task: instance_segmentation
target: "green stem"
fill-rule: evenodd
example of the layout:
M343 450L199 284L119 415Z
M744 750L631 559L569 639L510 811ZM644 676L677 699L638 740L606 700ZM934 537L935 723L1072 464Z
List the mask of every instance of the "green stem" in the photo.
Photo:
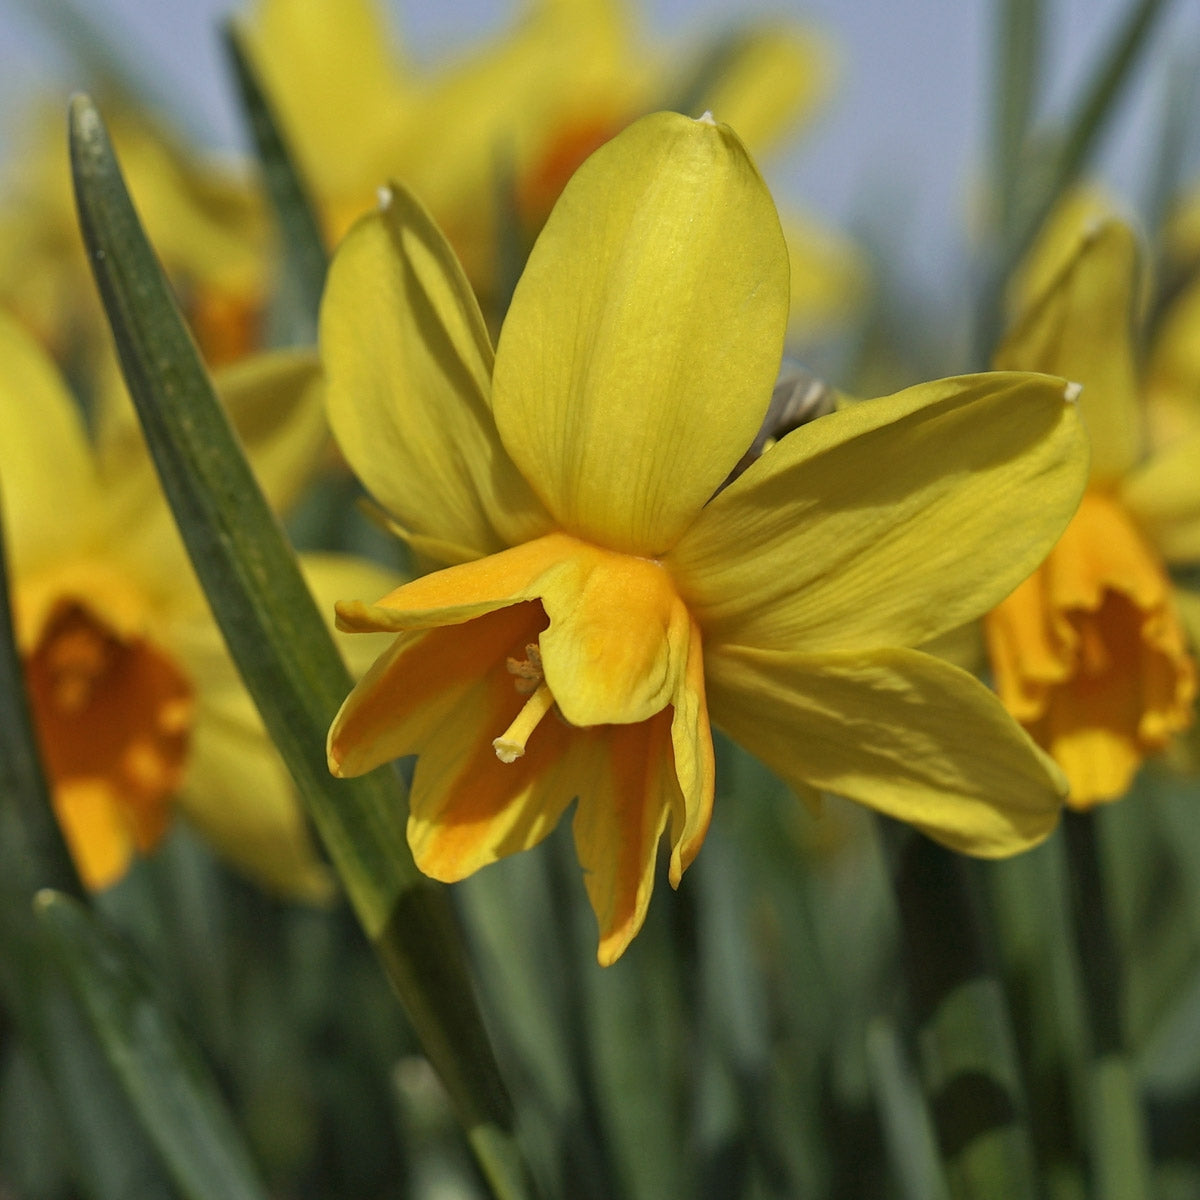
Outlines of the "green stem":
M1004 994L995 968L984 921L983 907L969 861L892 822L883 821L883 832L904 940L906 964L919 1034L919 1063L952 1196L957 1200L1021 1200L1039 1195L1017 1053Z
M1094 814L1067 811L1063 821L1069 873L1070 906L1090 1044L1090 1054L1085 1079L1089 1140L1096 1195L1102 1200L1140 1200L1151 1195L1151 1173L1144 1116L1125 1050L1122 998L1123 974L1110 923Z

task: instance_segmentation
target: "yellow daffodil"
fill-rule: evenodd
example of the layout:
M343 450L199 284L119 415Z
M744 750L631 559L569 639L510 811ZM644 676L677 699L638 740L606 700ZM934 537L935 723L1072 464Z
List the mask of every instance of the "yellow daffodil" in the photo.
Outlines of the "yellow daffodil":
M1148 440L1137 380L1133 332L1138 249L1131 229L1115 219L1092 222L1059 272L1023 314L996 356L997 368L1057 371L1083 384L1080 404L1093 447L1089 487L1078 512L1042 566L986 618L986 632L997 688L1006 706L1063 767L1072 786L1068 803L1080 810L1124 795L1144 757L1165 748L1171 736L1190 724L1197 683L1166 564L1200 560L1200 434L1155 450ZM1048 253L1059 254L1057 237Z
M825 40L784 21L742 28L699 64L648 53L639 43L630 10L621 0L532 0L517 25L437 70L422 70L407 60L391 35L380 0L257 0L244 26L248 43L335 241L375 201L377 190L388 179L398 179L421 199L447 233L479 294L491 297L498 265L501 185L510 180L522 225L536 232L571 173L594 149L638 116L662 107L717 110L753 148L764 149L809 116L829 85L831 54ZM793 318L808 325L842 319L859 299L864 273L860 257L846 240L798 216L787 227L797 266Z
M659 113L637 122L596 152L569 182L532 251L494 352L464 273L425 210L402 189L352 230L335 256L320 319L331 423L348 460L418 554L448 565L381 598L337 606L342 628L399 635L348 698L329 733L330 769L352 776L398 756L417 754L407 835L420 868L449 882L542 839L575 798L574 838L600 928L599 961L615 961L640 927L651 892L658 839L670 824L670 881L676 885L703 842L715 790L710 716L804 795L828 789L910 822L950 846L981 855L1007 855L1042 839L1057 821L1063 778L969 674L910 648L992 606L1038 561L1077 503L1085 473L1085 439L1064 381L1026 374L977 375L931 383L822 418L785 437L724 490L717 490L759 429L779 366L789 294L787 253L770 195L734 133L712 121Z
M193 159L156 123L120 104L106 105L106 114L132 194L207 359L213 366L235 361L260 345L260 318L265 295L266 234L260 207L248 182L227 164ZM0 302L18 315L59 360L79 363L81 342L87 353L108 345L79 233L66 149L63 112L59 105L33 118L0 189Z
M290 782L233 667L186 559L141 440L123 415L102 420L95 448L88 441L76 407L43 351L9 318L0 318L0 484L18 648L24 660L33 715L60 825L85 883L99 890L122 877L135 854L150 851L168 827L174 805L236 865L280 892L312 899L329 893L328 874L315 855ZM284 502L301 482L326 436L316 389L320 374L311 356L281 355L248 362L224 376L223 393L246 436L269 496ZM326 556L308 564L317 595L335 596L348 587L382 583L387 574L365 564Z

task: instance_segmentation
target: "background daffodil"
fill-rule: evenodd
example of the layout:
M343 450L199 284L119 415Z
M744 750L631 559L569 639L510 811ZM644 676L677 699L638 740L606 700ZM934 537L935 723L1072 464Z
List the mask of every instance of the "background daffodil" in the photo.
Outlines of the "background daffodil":
M115 403L103 408L95 446L90 443L75 405L46 355L11 318L0 319L0 482L17 635L40 745L60 824L84 882L98 890L123 876L136 853L150 852L166 831L176 806L231 862L275 890L311 900L328 895L331 881L313 851L290 781L239 679L190 569L136 427ZM310 355L284 354L252 360L224 375L221 388L254 453L265 490L280 503L294 495L324 442L316 363ZM344 556L320 556L309 561L309 580L319 595L335 596L351 585L386 584L387 572Z
M261 313L266 294L265 270L267 235L261 207L246 179L226 161L189 155L162 124L128 105L113 104L105 107L126 175L150 234L209 364L233 363L261 344ZM79 234L59 102L49 111L37 111L25 130L19 150L6 171L0 196L0 298L60 361L79 366L81 344L86 350L85 370L90 371L99 356L108 357L108 343Z
M1134 325L1138 265L1136 237L1126 225L1112 218L1089 224L1065 265L1025 310L995 357L998 368L1041 370L1067 375L1083 384L1080 403L1093 448L1088 489L1078 513L1043 565L986 618L986 634L997 687L1007 707L1058 761L1071 781L1069 804L1081 810L1125 794L1140 763L1191 722L1196 683L1176 593L1166 565L1200 559L1200 478L1194 468L1200 454L1200 433L1152 449L1137 377ZM1046 253L1059 253L1057 237Z
M765 150L810 117L830 85L832 53L825 40L793 23L778 21L741 26L693 59L649 51L638 38L632 6L616 0L534 0L510 29L432 71L411 62L393 36L379 0L258 0L244 21L247 40L335 242L373 202L384 180L399 179L436 216L485 305L494 299L506 222L536 233L568 178L588 154L638 116L661 107L720 111L756 151ZM847 240L798 215L785 225L797 267L792 319L808 326L843 319L861 296L864 271L860 256ZM506 215L499 199L507 187L516 213Z
M779 365L789 297L787 253L769 193L736 136L715 122L660 113L637 122L595 153L568 184L530 255L494 354L464 272L423 208L403 190L354 228L335 257L320 319L331 423L348 460L418 554L447 566L378 600L338 605L342 628L399 635L347 699L329 734L330 768L349 776L401 755L417 754L408 833L418 866L449 881L540 840L575 798L575 843L600 928L599 961L613 962L639 929L650 897L658 838L670 824L670 881L676 885L705 837L714 792L711 717L800 791L834 790L912 823L954 848L1003 855L1045 837L1058 817L1062 777L974 678L911 647L990 608L1039 560L1077 503L1085 473L1085 437L1062 380L1019 374L978 375L931 383L821 419L787 437L714 497L763 420Z

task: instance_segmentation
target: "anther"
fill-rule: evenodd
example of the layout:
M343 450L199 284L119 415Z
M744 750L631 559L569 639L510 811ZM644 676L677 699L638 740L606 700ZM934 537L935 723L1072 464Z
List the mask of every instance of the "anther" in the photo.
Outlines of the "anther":
M514 689L521 695L531 695L542 682L543 672L539 645L534 643L525 646L526 660L520 660L514 657L508 657L506 661L506 669L514 678Z
M513 762L524 754L527 740L540 722L555 705L555 700L547 685L543 681L536 688L506 731L492 743L497 756L501 762L508 764ZM518 680L518 690L522 681Z

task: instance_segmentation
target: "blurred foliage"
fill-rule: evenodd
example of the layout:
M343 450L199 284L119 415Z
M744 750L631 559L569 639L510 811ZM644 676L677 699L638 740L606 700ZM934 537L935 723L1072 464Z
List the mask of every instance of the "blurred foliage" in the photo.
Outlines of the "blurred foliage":
M0 661L0 1195L18 1200L106 1200L206 1195L172 1153L170 1073L212 1124L211 1161L241 1163L247 1196L430 1200L528 1194L568 1200L769 1200L775 1198L1179 1200L1200 1195L1200 787L1191 743L1144 769L1128 798L1078 818L1038 848L1007 862L966 862L831 796L817 818L745 752L719 738L716 813L704 850L675 893L661 877L645 928L621 961L605 971L594 965L595 932L565 823L538 850L499 862L449 891L479 1009L516 1117L512 1139L533 1183L499 1184L466 1103L429 1065L467 1056L466 1073L492 1080L491 1060L469 1040L430 1051L428 1021L408 1018L379 959L410 935L389 892L366 933L347 902L311 908L269 896L233 871L183 822L115 887L85 900L52 830L10 644ZM822 374L847 395L881 394L918 378L984 366L1005 322L1005 284L1056 200L1083 174L1131 92L1149 77L1146 41L1167 3L1136 0L1058 126L1043 122L1048 2L1001 0L997 12L992 144L970 304L955 296L933 313L889 271L886 213L862 238L873 269L871 295L820 356ZM245 57L237 55L239 78L277 227L264 328L283 344L311 340L325 252L281 131ZM1150 342L1200 278L1195 198L1183 165L1197 162L1196 92L1179 66L1161 118L1162 142L1143 148L1151 194L1139 198L1156 268L1149 305ZM333 454L287 521L292 543L410 565ZM91 25L69 25L99 88L136 95L110 34L93 46ZM500 259L519 263L525 247L509 165L492 163ZM475 1029L470 987L442 995L439 1017ZM93 1011L116 995L131 1016L117 1037ZM77 380L93 370L90 348L63 363ZM190 1151L203 1163L207 1125L197 1122ZM401 787L383 786L402 819ZM45 887L78 896L40 901ZM411 1006L426 977L400 995ZM54 930L53 913L77 923Z

